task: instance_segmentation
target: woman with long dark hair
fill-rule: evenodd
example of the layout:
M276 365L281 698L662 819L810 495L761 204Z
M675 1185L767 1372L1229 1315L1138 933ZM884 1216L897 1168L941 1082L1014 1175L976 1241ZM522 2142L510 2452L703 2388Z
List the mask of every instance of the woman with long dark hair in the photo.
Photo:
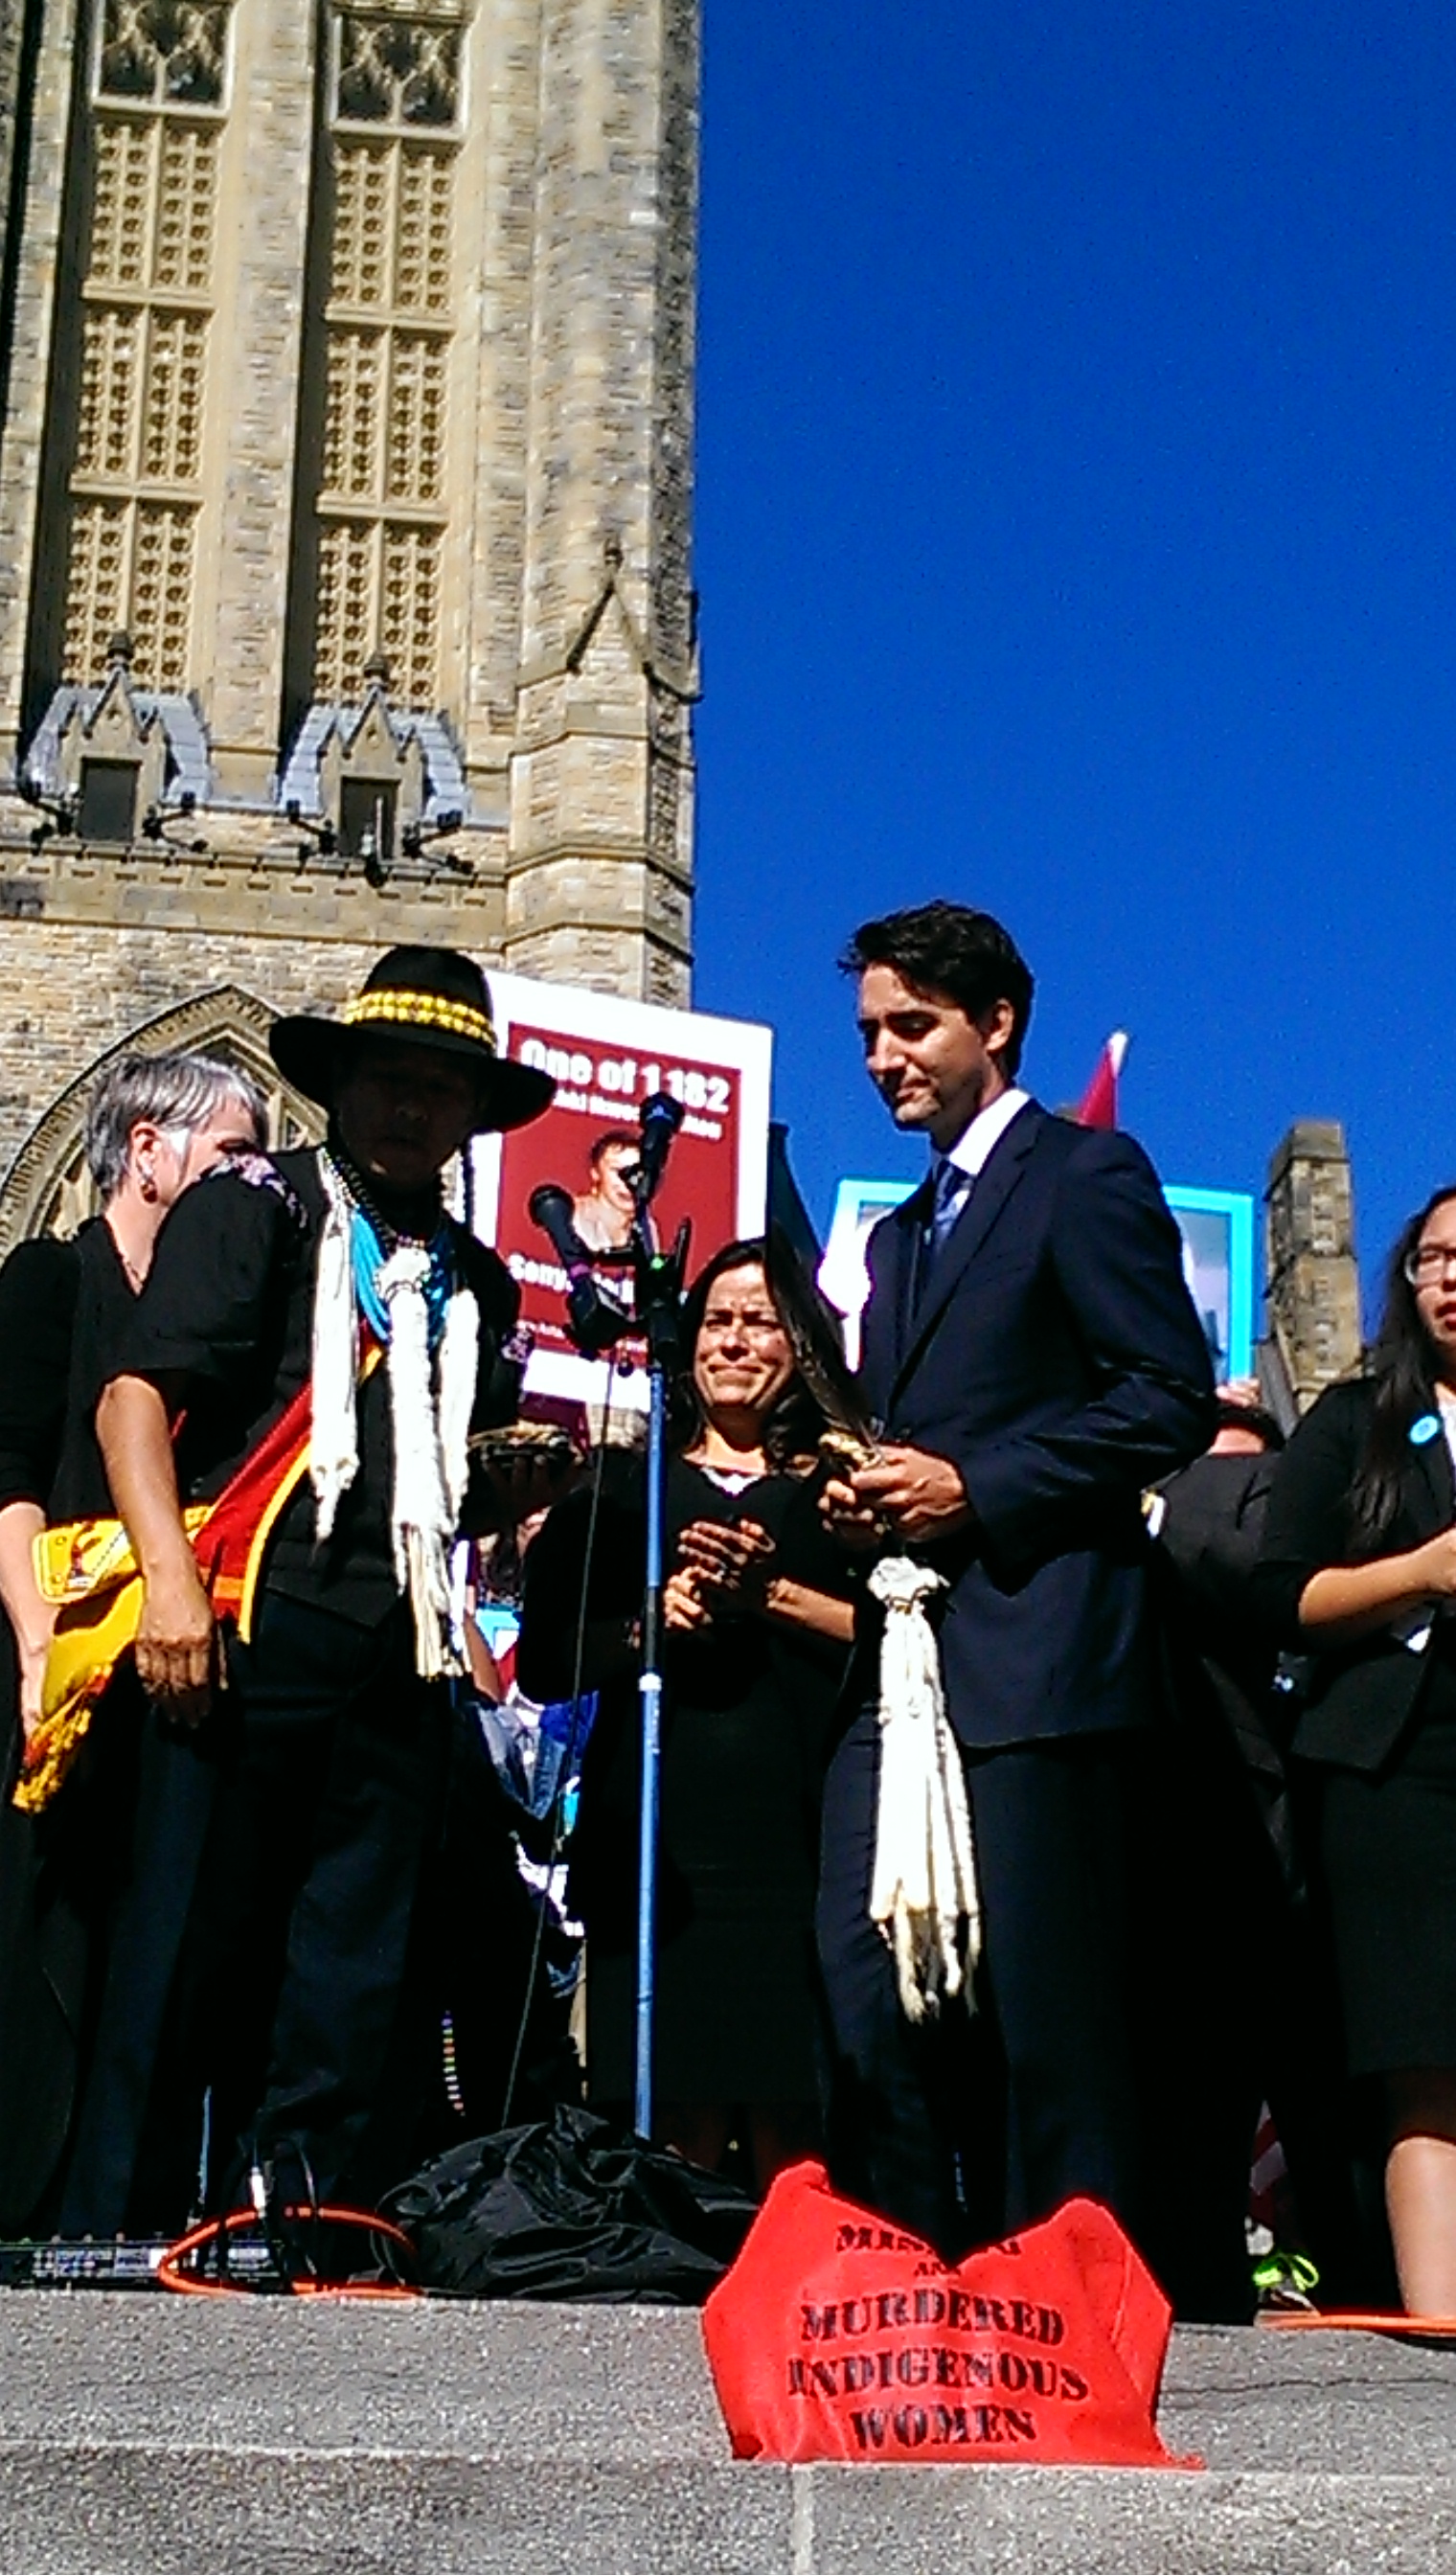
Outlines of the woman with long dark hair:
M759 2184L817 2142L819 2028L813 1921L819 1805L831 1720L853 1626L844 1556L820 1527L813 1476L821 1417L803 1390L769 1289L761 1241L727 1246L698 1278L685 1315L688 1365L678 1391L666 1510L665 1675L655 2079L660 2136L711 2167L738 2133ZM639 1757L636 1678L645 1548L641 1460L631 1457L603 1499L591 1567L586 1681L603 1692L584 1770L571 1877L572 1901L587 1925L588 2090L597 2106L625 2111L632 2098ZM585 1492L557 1505L528 1558L518 1668L524 1688L543 1700L567 1697L592 1506Z
M1385 2105L1386 2201L1403 2303L1414 2314L1456 2316L1456 1185L1439 1191L1403 1229L1392 1259L1383 1320L1363 1378L1328 1387L1290 1439L1271 1495L1259 1581L1289 1640L1315 1659L1293 1750L1317 1769L1320 1850L1334 1936L1350 2075L1380 2080Z

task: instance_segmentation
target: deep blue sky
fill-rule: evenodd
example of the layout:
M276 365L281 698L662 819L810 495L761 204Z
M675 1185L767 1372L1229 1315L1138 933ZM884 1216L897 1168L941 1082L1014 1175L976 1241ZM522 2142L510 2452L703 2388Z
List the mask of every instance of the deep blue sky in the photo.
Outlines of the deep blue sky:
M708 693L700 713L699 1003L775 1024L778 1104L802 1185L821 1226L837 1175L917 1169L864 1084L833 951L858 917L938 892L990 907L1010 924L1039 978L1029 1073L1050 1103L1079 1093L1108 1029L1133 1031L1122 1114L1170 1180L1259 1190L1276 1139L1297 1114L1346 1120L1367 1269L1434 1178L1456 1173L1452 1088L1456 840L1456 18L1433 0L913 0L708 1L698 547Z

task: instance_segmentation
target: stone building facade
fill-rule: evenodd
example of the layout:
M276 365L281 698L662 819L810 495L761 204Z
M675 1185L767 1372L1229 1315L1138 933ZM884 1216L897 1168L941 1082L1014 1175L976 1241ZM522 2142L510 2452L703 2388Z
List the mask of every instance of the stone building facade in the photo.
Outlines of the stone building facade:
M676 1004L690 998L696 636L690 566L699 97L698 0L0 0L0 1246L74 1208L80 1098L99 1058L125 1043L209 1042L260 1065L270 1010L334 1004L393 940L447 942L520 971Z
M1356 1256L1352 1178L1344 1131L1337 1121L1301 1120L1291 1127L1271 1158L1265 1200L1265 1283L1267 1335L1260 1352L1260 1374L1266 1396L1289 1426L1328 1384L1359 1371L1363 1356L1360 1281Z

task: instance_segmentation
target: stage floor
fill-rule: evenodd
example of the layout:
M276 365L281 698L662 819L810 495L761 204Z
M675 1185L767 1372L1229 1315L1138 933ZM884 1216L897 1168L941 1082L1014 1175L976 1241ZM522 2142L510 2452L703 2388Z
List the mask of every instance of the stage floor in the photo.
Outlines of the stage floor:
M1206 2458L1206 2474L1001 2468L779 2469L730 2463L692 2313L442 2304L395 2307L19 2291L0 2297L0 2567L5 2575L1445 2575L1456 2562L1456 2350L1359 2337L1180 2329L1173 2338L1160 2422L1168 2446Z

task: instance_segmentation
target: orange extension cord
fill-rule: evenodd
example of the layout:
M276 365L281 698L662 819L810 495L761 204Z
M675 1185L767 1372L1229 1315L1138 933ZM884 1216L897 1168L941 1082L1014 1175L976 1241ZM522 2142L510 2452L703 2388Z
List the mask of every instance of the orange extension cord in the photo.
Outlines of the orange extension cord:
M188 2276L181 2266L195 2254L236 2232L258 2229L260 2219L251 2208L206 2221L167 2248L155 2275L164 2288L184 2295L219 2298L259 2294L241 2282ZM288 2208L281 2213L286 2221L314 2221L349 2227L391 2240L414 2259L414 2246L403 2230L376 2215L353 2209L325 2206ZM378 2282L338 2283L292 2278L286 2283L289 2295L397 2301L419 2299L423 2292L403 2284Z
M1256 2318L1260 2329L1279 2331L1354 2331L1378 2333L1421 2340L1456 2340L1456 2318L1426 2318L1401 2312L1371 2311L1265 2310Z

